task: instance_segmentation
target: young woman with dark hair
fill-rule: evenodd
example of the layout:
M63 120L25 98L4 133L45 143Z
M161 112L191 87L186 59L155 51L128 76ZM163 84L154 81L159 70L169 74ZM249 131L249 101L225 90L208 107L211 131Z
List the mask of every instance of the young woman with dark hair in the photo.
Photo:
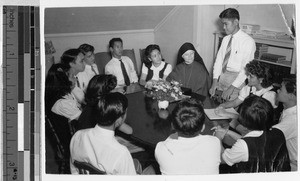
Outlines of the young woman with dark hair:
M232 147L225 149L221 156L223 161L232 168L236 168L235 172L266 172L285 171L289 171L290 169L288 154L283 133L276 128L270 129L274 124L274 110L270 102L261 97L253 95L246 98L242 104L238 121L246 130L246 134L242 136L230 130L222 128L221 126L214 127L215 131L215 136L219 138L222 141L225 135L229 136L236 140L236 141Z
M139 83L142 85L145 85L145 87L151 87L153 81L157 81L160 79L166 80L166 78L170 73L172 71L172 67L171 64L166 63L162 57L160 48L159 46L155 44L151 44L146 47L145 52L145 58L143 61L142 72Z
M117 85L117 80L115 76L113 75L107 75L101 74L103 75L95 75L89 82L85 96L85 100L87 104L85 108L83 110L78 120L78 129L83 129L95 127L99 118L100 117L96 116L98 103L102 96L104 96L112 91ZM127 134L132 134L132 129L128 124L124 123L118 127L119 130Z

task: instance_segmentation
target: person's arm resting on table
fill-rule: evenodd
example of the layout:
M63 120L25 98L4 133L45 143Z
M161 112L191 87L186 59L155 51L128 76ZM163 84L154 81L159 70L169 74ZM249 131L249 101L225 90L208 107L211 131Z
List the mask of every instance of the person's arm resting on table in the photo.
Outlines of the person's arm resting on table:
M237 98L234 100L230 101L220 104L219 107L222 107L226 109L227 108L235 108L240 105L243 101L238 98Z

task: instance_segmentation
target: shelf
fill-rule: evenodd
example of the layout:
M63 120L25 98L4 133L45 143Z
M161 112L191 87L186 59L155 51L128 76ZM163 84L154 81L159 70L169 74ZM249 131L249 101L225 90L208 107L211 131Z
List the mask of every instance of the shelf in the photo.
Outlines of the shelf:
M266 63L278 66L279 66L280 69L280 66L290 68L290 74L296 74L296 62L297 64L296 57L296 44L295 40L287 38L275 38L266 36L254 35L250 35L255 41L257 43L265 44L269 46L270 47L275 47L286 49L291 49L291 55L288 59L289 62L290 60L290 65L285 64L281 63L273 62L259 59L255 59L257 60ZM215 32L213 33L215 37L214 40L214 56L216 56L222 39L225 35L223 32Z
M295 45L295 44L294 40L286 39L281 39L271 38L260 36L252 36L252 37L255 41L257 43L261 43L265 44L270 45L281 47L289 48L294 49Z
M291 68L291 65L288 65L275 62L268 61L259 59L255 59L255 60L266 63L275 65L287 67Z

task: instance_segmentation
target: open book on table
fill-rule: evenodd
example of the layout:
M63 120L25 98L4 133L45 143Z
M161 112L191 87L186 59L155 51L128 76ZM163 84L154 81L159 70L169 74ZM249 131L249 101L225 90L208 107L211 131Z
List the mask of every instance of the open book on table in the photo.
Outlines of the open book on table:
M231 119L230 117L222 116L217 115L215 112L215 108L211 109L204 109L204 111L207 117L211 120L222 120ZM231 113L238 114L238 112L233 108L229 108L224 110L226 110L226 111Z

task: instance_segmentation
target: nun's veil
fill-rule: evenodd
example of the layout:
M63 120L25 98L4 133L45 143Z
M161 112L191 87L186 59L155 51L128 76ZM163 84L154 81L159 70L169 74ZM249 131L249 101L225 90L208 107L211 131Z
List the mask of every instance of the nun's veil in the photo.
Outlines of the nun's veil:
M196 61L203 65L205 68L207 72L208 72L204 63L203 60L194 47L193 44L192 44L188 42L187 42L183 44L180 48L178 52L177 59L177 65L183 62L184 62L184 60L182 56L187 50L193 50L195 52L194 57L194 61Z

